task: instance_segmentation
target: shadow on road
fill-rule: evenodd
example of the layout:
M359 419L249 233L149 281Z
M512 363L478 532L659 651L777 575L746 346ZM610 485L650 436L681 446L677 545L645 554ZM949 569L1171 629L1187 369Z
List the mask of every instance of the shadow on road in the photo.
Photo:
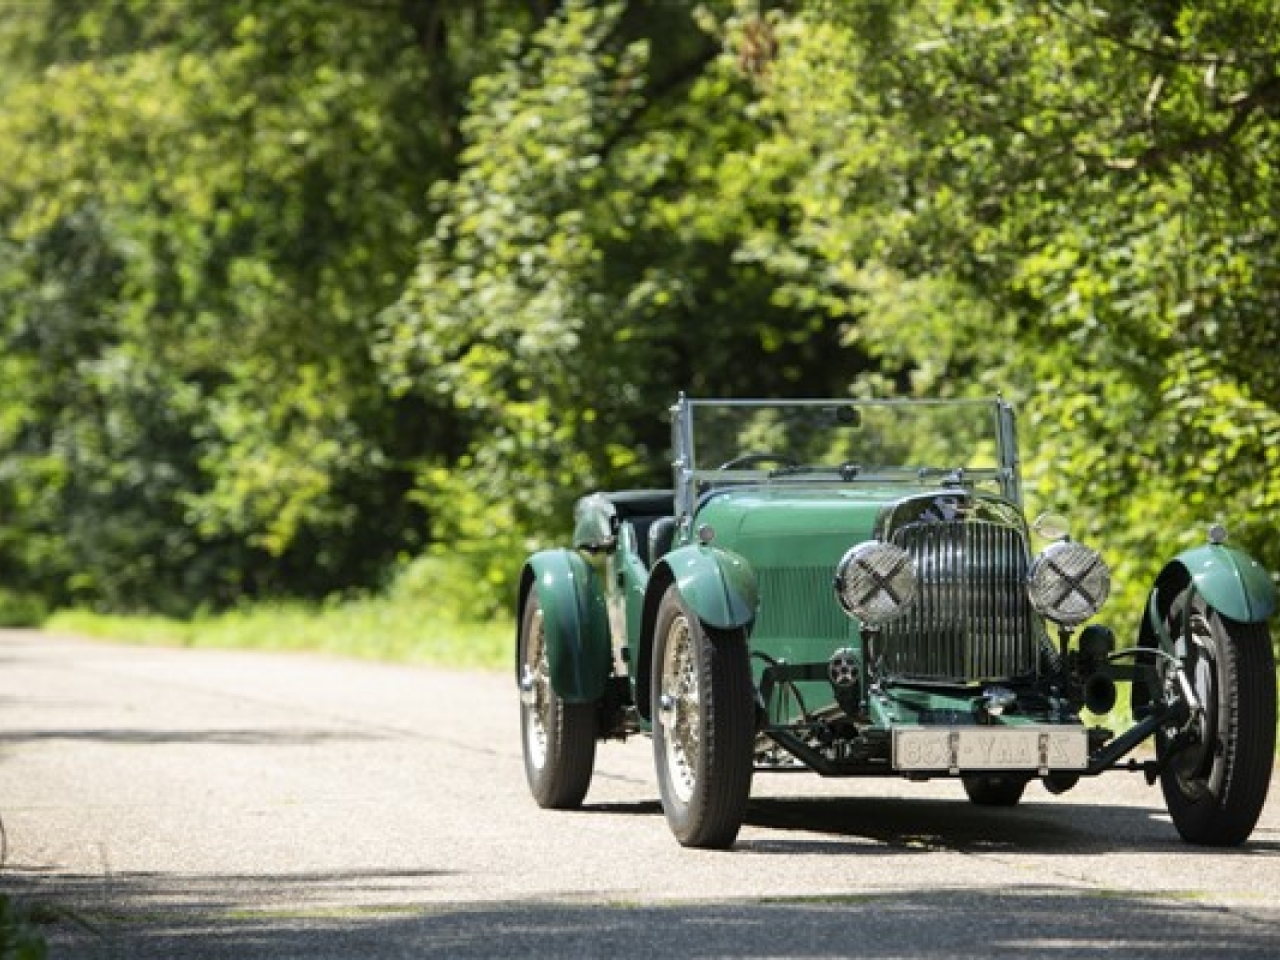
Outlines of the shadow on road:
M1122 806L1075 805L1026 803L1015 808L982 808L963 800L911 799L822 798L818 799L753 799L748 816L749 824L774 830L867 840L890 847L927 851L945 849L966 852L1014 851L1040 854L1102 852L1137 846L1150 851L1185 847L1170 825L1155 818L1161 811ZM793 853L799 841L784 837L752 844L753 851Z
M210 729L137 729L113 727L33 730L0 734L0 746L57 741L82 741L106 744L150 745L154 744L268 746L295 746L330 742L369 741L385 739L384 735L356 730L337 732L332 728Z
M1280 908L1271 903L1230 911L1166 893L1147 896L1068 886L971 890L941 888L863 895L638 906L525 902L454 906L397 900L431 884L436 872L410 872L291 875L280 877L157 877L143 874L116 876L104 898L101 878L49 877L33 885L73 907L94 931L64 919L45 928L55 957L217 960L221 958L360 958L399 957L499 958L520 957L592 958L612 956L945 958L1008 956L1049 959L1119 950L1127 960L1144 958L1275 957L1280 950ZM261 913L236 907L255 884L294 885L311 893L314 905ZM374 896L367 906L329 907L335 893Z
M735 851L787 855L801 853L843 855L950 851L971 853L1000 851L1078 856L1083 853L1106 853L1124 850L1157 853L1186 853L1190 848L1179 838L1162 808L1115 805L1024 802L1016 808L983 808L962 799L823 798L752 798L745 825L771 830L771 835L740 838ZM661 818L663 810L657 801L585 804L581 813ZM1245 846L1229 853L1234 857L1280 856L1280 844L1255 837Z

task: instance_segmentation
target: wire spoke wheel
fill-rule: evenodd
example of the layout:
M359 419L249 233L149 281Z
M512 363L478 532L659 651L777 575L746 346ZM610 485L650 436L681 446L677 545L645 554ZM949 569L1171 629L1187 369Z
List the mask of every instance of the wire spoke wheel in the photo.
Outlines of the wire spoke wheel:
M681 615L673 619L665 642L661 675L660 720L665 730L666 759L673 793L685 804L693 797L699 763L701 730L699 712L700 706L699 679L694 663L688 617Z
M539 805L546 808L567 809L579 807L588 790L594 766L596 721L596 704L566 703L556 694L552 681L545 618L535 590L530 590L522 615L519 642L521 729L525 771L531 792Z
M752 776L755 729L755 703L745 631L710 632L686 606L675 585L662 598L658 613L653 652L653 693L652 710L655 760L664 812L671 830L683 846L727 849L731 846L745 818Z
M530 764L540 769L546 766L548 730L552 723L552 710L550 678L545 639L544 618L542 610L534 608L532 615L525 659L522 665L521 685L525 711L523 725L526 755Z
M1162 679L1167 697L1182 697L1183 681L1193 696L1186 722L1161 729L1155 739L1161 767L1161 787L1173 822L1184 839L1195 844L1226 846L1242 844L1254 827L1265 802L1273 761L1276 721L1274 658L1266 624L1233 622L1210 606L1189 587L1171 605L1166 624L1181 672L1171 666L1163 669Z
M1178 651L1188 683L1199 704L1184 728L1187 743L1170 758L1169 771L1178 789L1188 798L1201 799L1221 789L1225 771L1225 745L1221 737L1225 719L1229 723L1229 718L1222 714L1228 702L1219 696L1218 665L1220 654L1204 610L1192 610L1183 636L1177 641Z

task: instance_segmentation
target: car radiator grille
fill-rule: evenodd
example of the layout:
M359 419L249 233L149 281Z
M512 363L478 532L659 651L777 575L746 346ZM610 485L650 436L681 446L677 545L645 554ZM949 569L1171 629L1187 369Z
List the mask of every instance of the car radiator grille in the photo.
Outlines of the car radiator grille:
M917 596L904 615L886 625L881 633L885 667L890 674L905 679L960 682L1028 675L1036 671L1044 628L1031 608L1025 587L1028 560L1022 533L1016 528L980 520L911 523L894 531L890 539L911 554L918 576Z

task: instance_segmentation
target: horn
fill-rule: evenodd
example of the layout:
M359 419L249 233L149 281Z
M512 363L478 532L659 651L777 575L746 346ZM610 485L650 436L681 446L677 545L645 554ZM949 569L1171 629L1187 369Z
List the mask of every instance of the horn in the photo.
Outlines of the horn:
M1084 702L1087 709L1094 714L1105 715L1113 709L1117 700L1117 692L1115 683L1111 677L1103 673L1095 673L1086 680L1084 686Z

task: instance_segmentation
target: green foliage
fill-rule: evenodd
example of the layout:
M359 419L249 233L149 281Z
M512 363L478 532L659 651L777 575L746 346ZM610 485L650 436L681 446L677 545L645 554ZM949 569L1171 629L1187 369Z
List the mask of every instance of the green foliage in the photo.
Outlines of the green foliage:
M379 360L392 390L447 405L470 439L463 454L448 464L428 463L419 475L418 494L437 520L449 553L460 548L494 605L510 602L522 537L563 537L571 502L586 489L666 484L667 427L662 413L680 390L739 394L836 388L858 367L858 357L831 350L839 341L812 313L771 301L768 277L736 252L752 222L743 205L773 209L775 198L751 199L752 172L721 165L737 144L760 136L747 114L749 89L709 39L691 47L687 62L655 67L647 37L628 37L622 4L569 3L523 46L515 42L503 67L473 85L458 176L432 193L441 215L400 301L383 315Z
M537 543L564 541L572 498L591 488L667 484L665 408L681 389L700 396L1006 395L1019 405L1032 506L1067 510L1116 567L1119 599L1134 612L1155 569L1213 519L1227 519L1236 541L1280 570L1273 518L1280 503L1280 190L1277 183L1280 13L1264 0L887 2L546 3L517 0L337 4L322 0L172 4L140 0L40 0L0 22L0 570L7 587L59 603L186 612L258 595L318 596L403 575L399 588L474 618L507 608L520 557Z
M614 130L636 112L643 54L635 46L612 56L602 52L619 9L581 7L534 37L528 53L472 87L473 110L463 129L472 144L461 154L462 175L436 191L435 199L445 210L403 298L385 319L384 362L399 392L416 390L450 404L477 439L470 452L447 470L428 470L421 482L425 499L453 517L494 508L498 526L507 518L523 528L563 507L570 492L596 480L591 446L580 442L610 402L610 306L594 294L595 268L602 256L597 226L581 207L604 191L599 152ZM615 455L628 457L624 433Z
M42 625L49 612L46 600L38 594L18 591L0 586L0 627L32 627Z
M772 117L773 135L754 149L750 164L783 160L793 170L794 217L757 239L753 248L792 301L822 303L834 317L848 317L846 333L918 394L1005 390L1023 409L1030 484L1040 502L1079 514L1076 534L1102 544L1117 568L1121 596L1132 611L1159 564L1217 517L1230 517L1237 538L1275 570L1280 561L1272 520L1280 477L1272 444L1280 418L1274 357L1276 192L1272 184L1280 86L1275 77L1275 11L1260 3L1240 22L1236 5L1185 3L1152 8L1011 2L976 4L823 5L770 19L777 56L757 84L760 113Z
M485 47L472 44L482 10L467 4L346 5L310 0L179 5L120 0L98 5L49 0L26 7L2 38L15 56L6 70L0 126L0 442L1 568L57 601L178 610L250 593L321 593L343 584L373 581L400 550L421 545L424 517L404 496L410 475L400 464L432 439L400 422L423 412L421 404L396 404L379 388L369 349L371 317L396 294L425 223L425 184L451 169L458 103L450 86L485 63ZM493 15L519 24L525 16L507 4Z
M32 924L27 911L4 894L0 894L0 960L44 960L48 955L47 945L43 937Z

